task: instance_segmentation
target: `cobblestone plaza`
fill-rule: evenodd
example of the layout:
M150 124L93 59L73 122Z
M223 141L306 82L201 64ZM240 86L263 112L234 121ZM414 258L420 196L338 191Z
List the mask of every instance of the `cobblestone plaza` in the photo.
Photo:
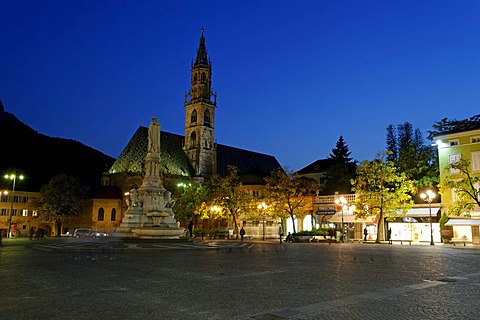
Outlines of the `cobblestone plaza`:
M3 293L0 314L2 319L280 319L478 319L480 312L480 248L476 246L422 245L403 245L290 243L218 241L194 241L126 243L108 240L87 241L74 239L52 239L44 241L30 241L26 239L4 239L0 252L0 284Z

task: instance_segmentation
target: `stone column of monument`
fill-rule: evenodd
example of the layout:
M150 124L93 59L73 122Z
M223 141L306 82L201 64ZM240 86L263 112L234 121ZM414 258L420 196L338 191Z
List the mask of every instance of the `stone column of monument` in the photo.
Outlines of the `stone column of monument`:
M148 147L145 162L146 172L141 186L137 189L132 189L130 193L130 199L125 217L122 221L121 228L125 235L125 230L128 226L131 236L143 238L178 238L183 232L183 228L178 228L172 209L174 203L171 199L171 193L164 188L160 176L160 124L154 116L148 130ZM129 221L124 221L127 217Z

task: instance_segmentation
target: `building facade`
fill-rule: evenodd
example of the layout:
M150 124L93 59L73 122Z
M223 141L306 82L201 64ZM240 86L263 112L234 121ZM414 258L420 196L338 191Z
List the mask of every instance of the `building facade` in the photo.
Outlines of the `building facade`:
M463 178L461 174L449 168L449 165L463 159L470 161L470 171L473 177L480 177L480 124L461 130L455 130L434 136L438 149L440 176L440 181L443 181L448 175L455 179L459 179ZM459 216L452 215L448 211L448 207L456 201L457 197L455 190L450 189L442 194L442 205L449 217L447 224L453 226L453 239L464 239L468 242L476 243L480 243L480 208L475 204L474 210L470 212L465 211ZM478 190L480 185L473 186Z

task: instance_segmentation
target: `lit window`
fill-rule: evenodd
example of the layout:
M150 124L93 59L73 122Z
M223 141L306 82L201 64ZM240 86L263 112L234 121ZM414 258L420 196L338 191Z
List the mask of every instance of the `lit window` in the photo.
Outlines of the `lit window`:
M101 208L99 208L98 213L98 219L96 220L100 221L103 221L104 219L104 210L101 206Z
M33 210L32 213L32 217L37 217L38 215L38 214L37 210Z
M476 143L480 142L480 136L473 136L475 137L471 137L471 143Z
M27 215L28 217L28 210L27 209L23 209L22 212L22 216L26 217Z

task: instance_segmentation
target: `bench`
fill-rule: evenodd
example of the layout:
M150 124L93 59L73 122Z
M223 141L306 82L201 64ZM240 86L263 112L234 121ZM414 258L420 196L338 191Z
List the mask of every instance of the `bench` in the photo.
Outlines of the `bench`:
M463 243L464 246L466 246L466 242L469 242L469 240L465 238L453 238L449 241L455 246L456 246L456 243Z
M397 239L392 240L394 239L390 240L393 242L400 242L402 246L403 244L403 242L408 242L409 244L410 246L412 241L412 240L409 239L405 240L399 239L401 240Z

